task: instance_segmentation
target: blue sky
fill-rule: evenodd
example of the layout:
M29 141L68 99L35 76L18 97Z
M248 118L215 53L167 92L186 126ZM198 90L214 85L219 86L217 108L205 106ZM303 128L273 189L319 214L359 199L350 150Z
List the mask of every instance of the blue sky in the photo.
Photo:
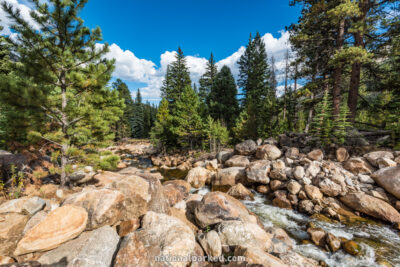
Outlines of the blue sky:
M192 73L191 78L195 83L203 72L207 59L212 51L220 67L225 64L232 68L233 73L237 75L237 67L236 62L243 51L249 37L249 33L259 31L266 43L268 55L276 57L278 70L283 67L282 61L284 52L290 47L287 42L288 34L283 30L291 23L296 22L300 13L300 7L290 7L287 0L185 0L107 0L89 0L81 15L88 27L92 28L98 26L102 29L104 40L112 46L108 57L117 59L114 78L120 78L126 82L134 95L138 87L142 88L143 98L153 102L159 102L159 88L162 82L166 67L174 58L174 52L180 45L187 56L187 62ZM29 10L25 0L4 0L21 8L26 17ZM0 18L7 26L7 20L1 12Z

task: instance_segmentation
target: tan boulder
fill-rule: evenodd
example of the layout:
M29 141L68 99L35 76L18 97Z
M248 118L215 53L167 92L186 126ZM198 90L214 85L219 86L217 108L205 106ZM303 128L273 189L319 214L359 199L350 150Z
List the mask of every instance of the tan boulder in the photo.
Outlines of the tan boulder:
M373 173L374 169L367 161L362 158L357 157L355 158L351 158L344 163L344 168L354 174L369 174Z
M305 187L304 188L307 195L311 200L318 199L322 199L323 197L323 196L319 188L315 186L311 185L305 185Z
M246 173L247 181L250 183L256 183L267 184L271 181L268 175L271 169L271 165L270 167L271 162L267 160L260 160L252 162L251 162L246 169Z
M327 178L324 178L319 184L320 191L327 196L332 197L338 196L342 191L342 187L331 180Z
M324 155L322 150L321 149L317 149L315 150L314 150L308 153L307 156L310 159L314 161L322 161L324 159Z
M123 237L134 231L140 227L140 220L137 218L127 221L124 221L120 223L119 224L117 227L118 236Z
M199 188L204 187L208 178L211 172L203 167L195 167L189 171L185 179L191 186L195 188Z
M326 246L325 245L325 241L326 233L323 229L319 228L313 228L311 227L307 229L307 232L310 236L311 241L316 245L322 247Z
M24 228L29 218L27 216L15 213L9 213L5 214L0 214L0 255L12 255L12 254L16 247L18 242L21 238L23 233Z
M349 207L353 209L368 215L375 218L384 220L393 223L400 222L400 213L388 203L384 201L368 195L364 193L351 193L344 196L339 199Z
M106 171L102 171L104 172L97 173L93 178L96 182L96 186L100 187L104 187L109 185L115 181L122 179L124 176L124 175L114 172Z
M171 184L167 184L163 185L164 193L165 196L168 201L169 205L172 206L186 198L188 195L188 193L184 187L180 187L175 184L169 183Z
M122 218L124 208L124 204L125 196L121 192L113 190L107 189L89 189L69 196L63 203L63 205L72 205L84 208L88 213L88 222L85 230L90 230L98 228L107 225L113 225Z
M387 158L393 160L394 158L394 156L392 152L388 151L373 151L375 152L371 152L364 155L364 158L366 158L370 164L376 167L380 166L379 165L377 161L381 158Z
M88 219L88 215L85 209L83 208L70 205L65 205L50 212L46 218L38 224L29 230L19 242L14 253L16 256L38 251L38 252L50 250L56 248L61 244L78 236L83 232L86 227Z
M212 183L214 185L229 186L233 186L238 183L241 182L245 181L246 177L245 167L229 167L231 168L227 168L219 170L216 175Z
M394 161L388 158L382 157L384 158L381 158L377 159L376 163L378 164L379 169L390 167L394 167L397 166L397 163Z
M0 265L2 266L4 265L9 266L5 264L10 264L15 263L15 260L13 258L6 256L1 256L0 254Z
M297 181L293 180L292 180L287 184L287 188L290 193L294 195L298 194L300 191L302 187Z
M222 252L222 248L221 241L218 234L215 230L205 233L201 233L198 235L198 239L200 244L204 250L207 255L213 257L217 257L221 256Z
M240 201L224 193L220 192L208 192L203 198L196 206L194 211L196 220L198 225L202 228L204 228L210 225L216 224L225 220L239 219L243 221L256 222L256 218L250 214L245 205Z
M237 199L244 200L254 200L254 196L252 192L240 183L236 184L238 185L233 186L228 190L227 194Z
M338 162L343 162L348 160L349 158L350 157L348 152L346 148L341 147L336 150L336 158Z
M265 160L275 160L281 157L282 153L275 145L266 144L257 148L256 152L256 156L258 159Z
M276 267L288 267L288 265L286 264L280 259L268 253L257 247L236 246L238 247L235 248L234 255L239 259L241 255L244 258L246 263L252 266L255 265L255 266Z
M144 217L142 221L142 227L140 231L135 231L128 235L123 239L115 259L114 267L136 266L140 267L145 266L159 266L160 262L157 257L168 256L187 257L194 254L196 246L195 237L192 231L188 226L178 219L171 216L150 211ZM184 261L169 262L169 266L178 267L182 267L187 266L188 262Z
M397 167L390 167L379 170L372 174L372 176L371 176L375 181L378 184L386 190L397 198L400 199L400 166L395 166Z

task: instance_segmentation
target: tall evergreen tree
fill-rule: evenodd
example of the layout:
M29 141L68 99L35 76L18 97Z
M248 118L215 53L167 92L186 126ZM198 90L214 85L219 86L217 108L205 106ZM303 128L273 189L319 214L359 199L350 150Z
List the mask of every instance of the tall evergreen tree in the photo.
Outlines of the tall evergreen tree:
M124 101L125 106L123 115L120 120L116 124L116 139L119 140L126 138L132 137L132 121L134 114L134 108L131 93L127 85L122 80L118 79L111 86L119 93L119 97Z
M266 52L265 45L259 33L258 32L252 41L251 36L245 52L238 61L240 71L239 76L238 85L242 88L244 95L243 108L246 110L248 117L247 127L249 131L249 136L246 138L256 138L261 136L270 135L275 125L274 120L276 121L276 93L271 85L271 73Z
M199 98L201 102L202 103L201 108L205 114L209 103L207 103L208 97L212 89L213 84L218 72L215 60L213 54L211 53L210 57L207 63L206 70L206 71L202 76L199 81L200 86L199 89Z
M17 34L16 40L8 39L18 57L18 63L12 65L12 70L20 79L2 86L2 97L15 107L25 103L30 107L35 107L36 112L42 112L47 118L49 123L47 128L40 133L32 133L31 137L36 136L58 145L60 149L61 183L64 187L68 181L66 170L69 148L74 145L92 144L98 142L104 142L114 137L110 131L110 123L114 124L122 114L121 106L124 104L118 98L118 94L104 87L110 79L114 66L114 61L104 59L104 55L108 52L108 45L96 45L102 40L100 28L90 30L83 25L83 20L79 18L79 13L86 4L87 0L65 1L51 0L44 3L34 0L35 10L29 14L39 27L38 31L32 28L31 24L22 18L19 10L14 9L12 5L3 2L2 7L15 24L11 27Z
M145 137L144 124L144 106L142 102L142 98L141 94L140 89L138 89L135 100L134 105L134 109L132 121L132 129L133 137L136 138L141 138Z
M237 98L237 88L234 77L231 72L230 68L224 65L221 69L216 76L207 101L209 104L209 112L211 116L214 120L218 120L228 127L229 130L233 127L239 112L239 107Z
M186 86L191 86L191 82L190 78L189 71L186 65L186 60L183 52L179 46L176 56L176 60L168 66L165 78L161 89L162 97L166 99L169 103L170 110L173 110L175 107L175 103L180 99L181 95L184 90Z

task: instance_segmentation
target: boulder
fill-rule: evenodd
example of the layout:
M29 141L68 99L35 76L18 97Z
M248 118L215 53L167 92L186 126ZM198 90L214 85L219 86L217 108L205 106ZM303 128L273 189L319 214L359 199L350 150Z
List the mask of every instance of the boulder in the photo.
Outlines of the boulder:
M282 181L276 180L274 180L270 182L270 187L272 191L275 191L281 189L285 187L285 185Z
M234 155L234 152L232 151L224 150L219 152L218 152L216 156L216 160L217 159L219 163L224 164L228 159Z
M355 256L359 256L362 252L361 246L354 241L350 240L343 243L343 249L348 253L351 255Z
M375 152L371 152L364 155L363 157L368 160L368 161L372 166L379 167L377 160L381 158L387 158L393 160L394 158L394 156L392 152L388 151L373 151Z
M116 181L121 180L124 176L124 175L114 172L106 171L102 171L104 172L97 173L93 178L95 182L96 180L96 186L99 187L106 187L110 185L112 183Z
M275 197L272 202L274 206L276 206L280 208L288 209L292 209L292 206L290 201L288 200L287 195L285 191L278 191L274 192Z
M49 213L45 219L28 231L19 242L15 251L14 254L18 256L33 252L40 252L50 250L56 248L61 244L80 235L86 227L88 219L88 215L85 209L71 205L65 205L60 207Z
M149 211L144 217L142 221L142 226L141 230L135 231L124 237L121 243L120 248L116 256L114 264L115 267L136 266L160 266L163 264L157 261L162 260L162 256L166 257L170 256L187 257L194 254L196 245L195 237L191 229L177 218L163 214ZM168 266L179 267L187 266L188 262L184 261L177 261L175 262L170 262Z
M107 225L113 225L122 218L124 208L124 204L125 196L121 192L108 189L88 189L70 196L64 201L63 205L72 205L84 208L88 214L88 222L85 230L90 230L98 228Z
M247 182L252 183L256 183L267 184L270 182L270 178L268 176L269 173L271 168L270 165L270 161L266 160L258 160L260 161L251 162L246 169Z
M378 184L382 187L387 191L393 195L398 199L400 199L400 166L395 166L397 167L390 167L379 170L376 172L371 176L375 181Z
M368 175L359 174L358 177L359 182L362 183L369 184L373 184L376 182Z
M24 228L28 220L28 216L20 214L14 213L8 213L6 214L1 214L0 217L0 255L12 255L12 254L16 247L18 242L21 238L23 233Z
M238 247L235 248L234 255L238 258L242 257L245 259L246 265L243 266L256 266L279 267L289 267L283 261L276 257L268 253L257 247L236 246Z
M307 229L307 232L310 236L311 241L316 245L322 247L326 246L325 245L325 241L326 233L323 229L319 228L313 228L311 227Z
M65 266L88 267L94 266L103 267L111 266L113 256L117 248L119 241L119 237L115 231L109 226L104 226L93 231L84 232L76 239L68 241L57 248L42 255L38 260L41 264L51 266L57 266L61 265Z
M312 160L315 161L322 161L324 159L324 155L322 150L318 149L314 150L313 150L307 154L307 157Z
M321 170L320 163L316 161L312 161L309 165L306 171L306 176L316 177Z
M236 184L238 185L233 186L228 190L227 194L237 199L242 200L254 200L254 196L252 192L240 183Z
M122 237L123 237L134 231L140 227L140 220L137 218L127 221L124 221L120 222L117 226L117 231L119 236Z
M203 167L195 167L189 171L185 179L191 186L195 188L199 188L204 187L208 178L211 172Z
M272 162L272 166L273 170L284 170L286 167L285 163L283 163L285 162L281 160L277 160Z
M319 188L315 186L311 185L305 185L305 187L304 188L307 195L311 200L322 199L323 197L323 196Z
M270 171L269 176L271 179L281 180L279 181L285 181L287 180L286 171L285 169L272 169L274 170Z
M168 185L172 185L177 188L183 193L185 194L189 194L190 190L191 190L191 186L187 181L183 180L169 180L163 183L163 185L164 187Z
M173 206L184 199L188 196L188 193L184 187L179 187L174 184L166 184L163 186L164 190L164 194L170 206Z
M233 186L238 183L241 183L246 180L246 172L244 167L229 167L231 168L222 169L218 171L212 183L214 185L229 186Z
M248 222L256 222L256 218L248 212L247 208L243 203L236 199L224 193L220 192L208 192L203 198L196 206L194 213L197 224L202 228L219 223L225 220L230 220L237 219Z
M295 180L291 180L287 185L287 188L290 193L294 195L297 195L301 189L302 188L300 184L296 181Z
M247 167L247 164L248 166L250 162L249 159L245 156L239 155L235 155L230 158L230 159L225 162L225 166L228 167Z
M362 158L357 157L355 158L351 158L344 163L344 168L352 173L357 175L360 174L372 174L374 170L374 169L367 161Z
M324 178L323 180L319 182L319 187L321 192L327 196L332 197L338 196L342 191L342 187L331 180L327 178Z
M298 148L295 147L291 147L286 150L285 155L286 157L291 159L294 160L298 159L300 153Z
M38 197L31 197L33 198L25 197L24 197L16 199L10 200L0 205L0 214L5 213L23 213L32 216L37 212L41 210L45 205L45 201L42 199Z
M45 207L46 203L46 201L39 197L31 197L33 198L29 198L23 205L22 208L22 212L27 215L32 216L34 215Z
M38 224L46 218L48 214L48 211L46 211L42 210L31 217L25 226L23 232L24 234L29 230Z
M201 233L198 235L198 239L200 244L204 250L207 255L213 257L217 257L221 256L222 252L222 248L221 241L217 232L213 230L212 231L205 233Z
M311 258L304 256L300 255L300 254L293 251L289 251L291 252L285 254L279 255L280 259L285 263L290 266L297 267L297 266L302 267L318 267L323 266L321 263L321 265L315 260Z
M10 266L6 264L11 264L15 263L15 260L13 258L6 256L0 256L0 266ZM0 151L0 156L1 154L1 149Z
M268 194L270 191L270 189L268 185L259 185L258 187L257 185L256 191L261 194Z
M331 252L335 252L339 250L341 247L341 240L337 237L330 233L327 233L325 242Z
M376 163L378 164L379 169L390 167L394 167L397 166L397 163L394 161L388 158L382 157L384 158L381 158L377 159Z
M236 145L235 148L235 152L240 155L245 155L243 156L251 155L255 153L257 149L257 144L252 140L247 140L243 142Z
M346 148L341 147L336 150L336 158L338 162L343 162L348 160L349 158L350 157L348 152Z
M217 159L213 159L215 160L207 161L205 163L205 168L210 171L216 171L218 168L218 161Z
M273 235L269 234L256 223L245 222L238 220L231 220L227 221L224 221L219 224L216 229L221 241L221 245L232 246L236 246L257 247L263 250L263 251L267 251L271 246L271 239Z
M294 179L295 177L298 181L299 180L303 179L305 175L305 171L303 167L301 166L296 166L294 169L293 173Z
M299 211L305 213L309 214L313 214L314 209L314 205L312 201L310 200L303 200L299 202Z
M258 159L265 160L275 160L281 157L282 153L275 145L266 144L257 148L256 152L256 156Z
M349 207L355 210L363 213L375 218L384 220L389 222L394 223L400 222L400 213L394 208L386 202L384 201L368 195L364 193L351 193L344 196L339 199Z

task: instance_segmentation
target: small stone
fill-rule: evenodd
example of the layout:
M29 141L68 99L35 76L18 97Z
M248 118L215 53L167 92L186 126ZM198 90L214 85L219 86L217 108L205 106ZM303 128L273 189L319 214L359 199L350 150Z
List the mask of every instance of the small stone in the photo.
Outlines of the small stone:
M324 247L325 243L326 232L323 229L319 228L312 228L312 227L307 229L307 233L310 235L310 239L312 240L315 245L322 247Z
M315 150L314 150L308 153L307 156L310 159L314 161L322 161L324 157L324 155L322 151L323 150L317 149Z
M137 218L130 220L121 222L117 227L118 236L123 237L134 231L140 227L140 220Z
M282 153L281 152L275 145L266 144L257 148L256 152L256 156L258 159L267 160L275 160L281 157Z
M203 248L205 252L208 256L217 257L219 257L222 253L222 248L221 241L217 232L213 230L207 233L203 233L199 234L198 239L200 244Z
M339 250L341 246L341 240L332 234L330 233L328 233L326 237L326 242L329 247L329 248L331 252L335 252Z
M299 211L302 212L310 214L312 214L314 209L314 205L312 201L310 200L302 200L301 202L300 200L299 207Z
M378 160L376 162L377 164L380 169L388 167L393 167L397 166L397 163L394 161L388 158L383 157L383 158L376 159Z
M288 190L291 194L296 195L298 194L301 189L301 185L297 182L293 180L292 180L288 183L287 188Z
M236 184L238 185L233 186L228 190L227 194L237 199L244 200L254 200L254 196L252 192L241 184L241 183Z
M299 194L298 194L300 199L303 200L307 200L308 198L306 192L302 190L300 190Z
M296 166L294 170L293 174L296 179L300 180L304 177L305 173L304 168L301 166Z
M356 256L360 255L362 251L361 246L355 242L351 240L350 240L343 243L343 249L348 253L351 255Z
M359 174L358 176L358 180L362 183L370 184L374 184L376 182L368 175Z
M261 194L265 194L269 193L270 189L267 185L259 185L258 187L257 185L256 191Z
M269 173L269 177L272 179L281 180L281 181L285 181L287 180L286 171L285 169L274 169Z
M312 200L317 199L322 199L323 197L322 193L321 192L318 187L311 185L305 185L305 192L306 192L308 197Z
M270 186L272 191L275 191L282 188L284 184L280 181L278 180L274 180L270 182Z
M62 199L64 195L63 190L62 189L58 189L56 192L56 194L57 198Z
M240 155L251 155L255 153L257 149L257 144L252 140L247 140L243 142L236 145L235 148L236 153Z
M285 163L281 160L278 160L272 163L272 165L273 169L276 170L274 169L278 170L285 169L286 165L285 167Z
M299 149L295 147L292 147L287 149L285 155L286 157L291 159L294 160L298 159L300 152L299 154Z
M341 147L336 150L336 158L338 162L342 162L347 161L349 157L349 153L348 152L345 148Z
M8 266L10 266L5 264L11 264L15 262L16 261L12 258L7 256L0 256L0 264L1 266L5 265Z
M319 185L321 192L328 196L333 197L338 196L342 191L342 190L341 186L335 183L329 179L328 178L324 178L319 184Z

